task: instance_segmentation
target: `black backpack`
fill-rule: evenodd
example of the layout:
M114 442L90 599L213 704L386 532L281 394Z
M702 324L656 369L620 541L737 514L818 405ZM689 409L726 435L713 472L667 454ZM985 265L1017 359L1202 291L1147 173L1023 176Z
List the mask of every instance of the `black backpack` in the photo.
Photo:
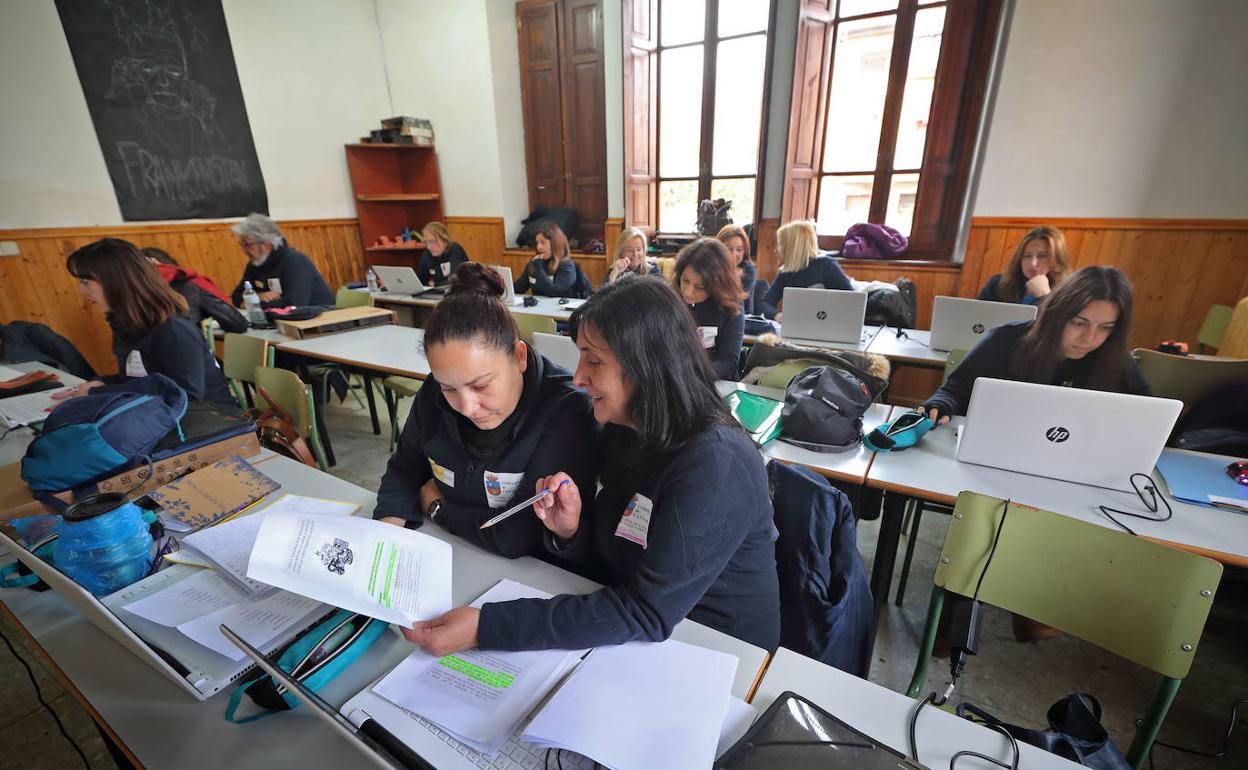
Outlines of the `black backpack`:
M835 453L849 451L858 447L862 439L862 417L875 398L865 382L844 369L831 366L808 367L792 379L786 389L784 406L781 419L781 440L818 452Z

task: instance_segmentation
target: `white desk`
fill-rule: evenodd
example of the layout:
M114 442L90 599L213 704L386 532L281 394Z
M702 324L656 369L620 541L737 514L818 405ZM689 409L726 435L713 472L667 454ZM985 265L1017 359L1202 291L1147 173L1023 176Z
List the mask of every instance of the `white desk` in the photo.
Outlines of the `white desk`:
M930 346L930 330L904 329L899 330L906 336L898 337L896 327L881 327L867 348L867 352L886 356L894 365L901 364L931 368L943 369L949 352L934 350Z
M566 304L560 304L558 297L544 297L538 296L536 306L511 305L507 307L514 313L547 317L560 321L567 321L576 307L570 307ZM437 306L445 295L417 296L384 292L375 292L371 294L376 304L416 307L431 309ZM583 304L584 300L569 300L577 305Z
M765 457L783 462L802 465L827 477L855 484L863 484L875 454L863 445L854 450L841 453L822 453L803 448L774 438L761 448ZM736 389L784 402L784 390L727 381L717 381L716 386L722 397ZM868 433L889 419L893 407L882 404L872 404L863 418L863 432Z
M908 753L908 730L910 714L916 702L905 696L788 650L781 647L776 653L752 702L761 713L787 690L799 694L874 739L904 754ZM1014 754L1005 738L998 733L929 705L919 714L916 730L916 743L920 762L931 769L947 768L952 755L958 751L972 750L1008 763ZM1020 769L1025 770L1063 770L1080 766L1037 748L1020 743ZM973 757L963 757L957 763L958 770L997 770L995 766Z
M301 340L286 338L276 344L277 350L310 358L343 364L350 367L423 379L431 373L422 348L424 330L390 324L330 334Z
M858 344L805 339L784 336L782 327L775 333L787 342L806 347L843 351L867 352L873 340L880 331L881 327L869 324L864 326ZM754 344L758 339L758 335L743 335L743 344Z
M232 725L223 719L228 690L204 702L194 701L85 620L53 593L11 589L0 591L0 598L45 654L74 694L145 767L158 768L280 767L321 768L357 767L362 763L355 749L325 728L305 707L246 725ZM459 541L432 524L421 530L454 544L452 596L457 605L466 605L504 576L552 592L582 592L595 589L595 584L533 558L508 560ZM374 493L279 456L267 453L251 461L283 485L283 491L361 503L366 516L376 503ZM393 629L320 694L332 704L340 705L406 656L412 647ZM740 660L732 692L745 699L761 675L767 654L761 649L687 620L677 626L673 638L737 655Z
M29 427L13 428L0 442L0 466L6 466L20 461L25 453L26 449L35 436L33 432ZM61 383L67 387L73 387L85 382L81 378L39 362L25 362L23 363L5 363L0 365L12 369L23 372L43 371L59 375ZM7 429L0 425L0 433L4 433Z

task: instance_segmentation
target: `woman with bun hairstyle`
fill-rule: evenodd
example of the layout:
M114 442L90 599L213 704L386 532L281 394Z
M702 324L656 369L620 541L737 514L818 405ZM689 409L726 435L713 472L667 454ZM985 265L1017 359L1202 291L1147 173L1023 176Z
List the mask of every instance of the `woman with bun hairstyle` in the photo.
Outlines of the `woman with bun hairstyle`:
M689 308L698 329L698 337L709 358L716 379L737 381L743 337L744 315L742 304L743 293L736 270L731 264L728 251L718 239L700 238L679 251L674 273L673 286Z
M537 353L521 340L511 313L501 301L505 287L496 270L471 261L460 266L453 276L447 296L434 310L425 329L423 346L432 373L421 386L380 484L374 518L409 528L419 527L425 517L454 534L510 558L542 552L542 523L532 515L517 515L483 531L480 525L515 501L531 495L538 479L565 470L588 489L595 485L597 433L588 396L572 385L572 375Z
M1066 241L1062 232L1057 227L1039 226L1027 232L1014 251L1004 271L990 278L978 294L977 299L1011 303L1038 304L1064 281L1070 272Z

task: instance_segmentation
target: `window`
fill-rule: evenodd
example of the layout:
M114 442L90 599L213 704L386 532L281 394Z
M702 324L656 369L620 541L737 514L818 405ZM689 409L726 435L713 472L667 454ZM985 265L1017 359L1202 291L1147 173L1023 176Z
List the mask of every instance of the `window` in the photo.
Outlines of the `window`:
M630 223L672 233L686 233L695 231L698 201L710 198L731 200L733 221L741 225L755 221L759 204L761 148L765 139L763 120L770 56L771 0L634 0L624 5L625 21L631 24L625 71L626 156L628 193L626 200Z
M783 210L784 220L815 218L822 247L835 247L849 226L861 222L885 223L910 237L909 258L948 259L966 182L970 151L982 105L983 87L1000 11L1000 0L801 0Z

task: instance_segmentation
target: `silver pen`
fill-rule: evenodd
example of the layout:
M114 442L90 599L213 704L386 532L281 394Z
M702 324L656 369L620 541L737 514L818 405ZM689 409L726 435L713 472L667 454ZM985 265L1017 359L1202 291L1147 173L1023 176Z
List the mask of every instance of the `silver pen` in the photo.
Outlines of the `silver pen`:
M482 524L478 529L485 529L491 527L500 522L521 511L535 502L556 491L561 487L569 483L568 478L559 483L556 487L544 489L533 496L491 518Z

